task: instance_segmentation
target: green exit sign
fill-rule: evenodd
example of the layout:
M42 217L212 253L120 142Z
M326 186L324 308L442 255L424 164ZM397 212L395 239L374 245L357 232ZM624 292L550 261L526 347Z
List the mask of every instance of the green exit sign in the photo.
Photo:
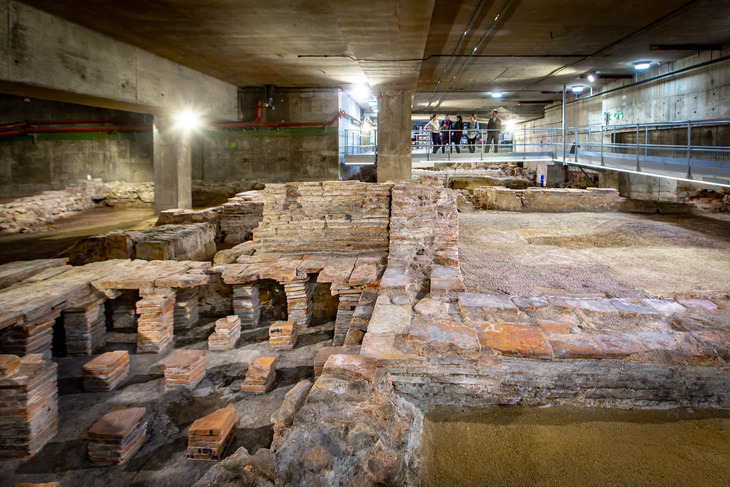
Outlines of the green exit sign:
M614 112L612 113L608 112L604 112L603 115L604 120L608 123L612 121L616 121L623 120L624 116L623 112Z

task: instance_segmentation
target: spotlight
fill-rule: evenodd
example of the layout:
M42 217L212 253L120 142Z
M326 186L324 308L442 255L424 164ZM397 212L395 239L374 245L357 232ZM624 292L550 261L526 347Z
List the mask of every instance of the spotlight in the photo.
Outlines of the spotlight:
M649 61L641 61L634 63L634 69L639 71L648 69L651 65L652 63Z
M187 132L192 131L198 129L202 125L202 121L200 117L196 114L189 110L187 110L177 114L175 117L176 123L176 127L180 130Z
M571 87L572 92L576 94L579 94L583 92L585 88L584 86L579 85L575 85Z
M587 76L587 80L592 83L596 81L597 77L596 77L595 73L589 73Z
M361 83L362 84L357 84L352 87L351 91L351 95L356 101L361 102L369 101L373 97L372 92L370 88L367 84Z
M503 94L503 93L498 91L496 92L492 92L491 95L494 98L502 98Z

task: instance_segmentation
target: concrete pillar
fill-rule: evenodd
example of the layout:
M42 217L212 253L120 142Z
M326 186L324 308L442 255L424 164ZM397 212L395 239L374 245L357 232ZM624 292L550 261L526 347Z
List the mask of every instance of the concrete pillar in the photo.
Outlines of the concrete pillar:
M412 91L400 90L396 91L382 91L378 93L377 146L377 182L383 182L390 180L411 179L411 109Z
M192 209L192 133L176 128L173 120L165 117L155 116L153 130L155 213L159 213L163 210L174 208Z

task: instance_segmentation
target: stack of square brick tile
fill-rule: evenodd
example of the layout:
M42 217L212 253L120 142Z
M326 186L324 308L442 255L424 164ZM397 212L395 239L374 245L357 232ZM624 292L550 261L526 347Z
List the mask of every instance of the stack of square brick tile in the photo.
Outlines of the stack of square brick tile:
M202 418L196 420L190 427L188 437L188 442L186 453L187 458L199 460L210 460L221 459L234 437L236 432L237 414L235 409L231 408L224 408L216 411Z
M339 346L335 346L331 347L323 347L318 350L314 360L314 376L319 377L322 373L325 364L330 356L341 353L343 347Z
M183 330L188 329L195 325L199 319L199 287L192 287L188 288L181 288L176 290L176 299L174 307L174 329L178 329Z
M149 288L140 290L141 300L137 302L136 310L139 315L137 331L138 332L137 347L137 353L160 353L172 344L173 332L175 292L168 288Z
M241 319L236 315L231 315L217 320L215 326L215 332L208 337L208 342L209 349L215 351L223 351L233 349L240 337L241 331Z
M260 309L259 292L258 287L251 285L234 285L232 288L233 304L233 311L241 320L241 325L245 328L253 328L259 325Z
M241 390L245 392L262 393L267 392L274 382L276 377L276 357L263 357L255 361L250 362L246 375L245 381L241 384Z
M18 326L11 327L3 331L2 342L2 350L6 353L22 356L30 354L41 354L45 360L51 360L52 350L53 327L56 319L61 313L55 312L35 321Z
M271 351L292 350L294 347L298 337L296 324L291 320L286 321L278 321L273 323L269 328L269 346Z
M220 224L221 232L226 243L239 243L252 239L252 232L262 220L264 203L260 191L249 191L237 194L222 206L222 211Z
M335 332L332 345L339 346L343 345L343 344L351 323L356 306L357 307L360 297L361 292L347 292L349 293L340 292L339 301L335 327Z
M94 299L86 303L63 311L63 318L64 322L66 351L69 356L79 356L90 355L95 350L104 345L106 333L106 328L104 312L104 300Z
M143 418L146 411L145 408L119 408L111 411L104 416L89 429L88 457L92 462L121 464L133 456L141 447L146 437L147 423Z
M91 392L102 391L109 391L113 390L127 377L129 370L129 355L127 351L114 351L105 353L95 358L83 365L82 369L84 389Z
M14 355L0 355L0 457L14 457L32 455L41 449L57 432L58 412L56 363L44 360L40 354L31 354L20 358Z
M139 299L137 292L130 290L125 292L124 292L118 297L112 300L111 299L112 311L112 327L115 329L132 329L136 327L137 318L136 309L136 303Z
M388 227L390 207L390 185L347 181L331 181L278 184L268 184L262 194L264 202L263 221L252 233L258 250L264 252L309 252L384 249L388 248Z
M193 390L201 380L205 377L206 369L206 352L202 350L180 350L166 362L164 371L165 381L165 390Z
M314 284L309 283L306 277L301 279L296 279L291 282L284 283L284 287L287 299L288 319L296 323L300 331L308 327L311 321L313 306L312 307Z

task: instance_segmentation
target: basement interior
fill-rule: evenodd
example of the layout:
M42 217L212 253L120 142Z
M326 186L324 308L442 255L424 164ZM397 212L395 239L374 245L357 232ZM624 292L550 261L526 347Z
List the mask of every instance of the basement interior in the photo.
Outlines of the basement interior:
M299 1L138 1L0 0L0 486L617 486L730 486L730 1L445 0Z

